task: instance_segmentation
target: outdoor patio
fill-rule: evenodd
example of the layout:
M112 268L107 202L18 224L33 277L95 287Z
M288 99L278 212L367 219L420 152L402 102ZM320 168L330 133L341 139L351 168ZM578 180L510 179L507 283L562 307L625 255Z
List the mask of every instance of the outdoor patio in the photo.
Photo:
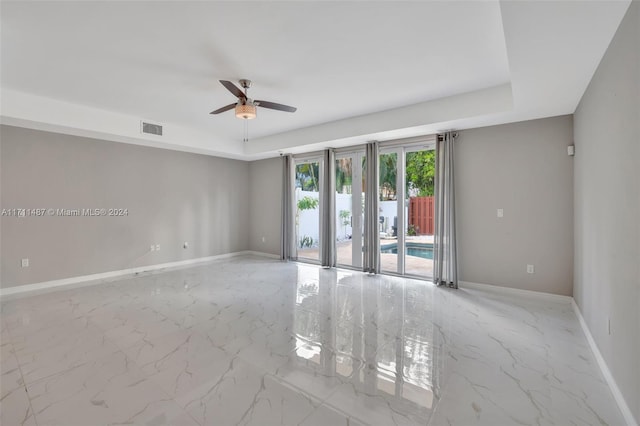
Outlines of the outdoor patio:
M433 260L415 256L405 255L405 273L411 275L415 275L423 277L432 277L433 273ZM346 240L336 243L336 254L338 266L343 265L349 266L353 264L352 259L352 240ZM380 257L381 261L381 271L396 273L398 258L397 254L387 253L381 253ZM308 259L319 260L319 250L316 246L315 248L298 248L298 257L303 260ZM406 236L405 238L407 243L416 243L433 244L433 235L421 235L419 236ZM398 242L396 237L385 237L380 240L381 247Z

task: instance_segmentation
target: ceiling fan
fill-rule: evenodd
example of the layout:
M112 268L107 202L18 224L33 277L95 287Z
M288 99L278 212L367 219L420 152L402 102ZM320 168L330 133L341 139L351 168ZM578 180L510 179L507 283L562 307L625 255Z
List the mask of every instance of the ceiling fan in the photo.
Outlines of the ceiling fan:
M257 107L259 107L294 113L297 108L277 103L261 100L254 100L248 97L248 90L251 85L251 80L241 79L239 82L243 89L244 87L244 92L230 81L223 80L219 80L223 86L238 98L238 102L227 105L209 113L212 114L218 114L235 108L235 114L237 118L248 120L256 118L257 112Z

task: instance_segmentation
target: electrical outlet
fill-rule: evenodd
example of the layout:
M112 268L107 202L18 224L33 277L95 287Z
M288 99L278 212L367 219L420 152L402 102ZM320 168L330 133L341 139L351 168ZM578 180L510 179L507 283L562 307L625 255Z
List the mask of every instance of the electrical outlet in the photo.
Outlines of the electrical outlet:
M155 251L155 245L150 245L150 251Z
M266 240L265 236L262 236L262 243L265 243L266 241Z
M155 249L156 251L160 251L160 244L156 244Z
M186 240L183 244L183 248L186 249L188 248L188 243Z
M503 218L504 216L504 210L502 209L497 209L497 217L499 218Z
M28 267L29 267L29 259L27 258L23 258L25 259L21 259L21 265L23 268Z
M534 273L534 265L532 265L528 264L527 267L527 273L532 274Z

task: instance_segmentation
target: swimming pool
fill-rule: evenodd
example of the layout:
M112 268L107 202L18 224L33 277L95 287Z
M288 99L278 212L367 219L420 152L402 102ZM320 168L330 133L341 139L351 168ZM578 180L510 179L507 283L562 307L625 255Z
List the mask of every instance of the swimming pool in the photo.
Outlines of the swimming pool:
M433 244L429 243L406 243L406 255L411 256L418 257L426 259L433 259ZM397 243L381 246L381 253L396 254L398 253L397 247Z

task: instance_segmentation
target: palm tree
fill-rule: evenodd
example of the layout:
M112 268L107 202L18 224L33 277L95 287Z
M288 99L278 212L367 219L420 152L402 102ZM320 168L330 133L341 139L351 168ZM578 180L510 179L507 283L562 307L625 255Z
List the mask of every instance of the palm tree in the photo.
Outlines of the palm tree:
M308 163L298 164L296 167L296 180L301 188L305 191L313 191L318 192L319 190L318 180L317 176L319 175L319 164L314 162L315 163Z
M344 186L350 186L352 183L352 164L350 159L346 158L336 160L336 192L343 193ZM345 192L350 194L350 191Z
M393 199L396 193L396 184L397 162L397 154L392 153L390 154L381 154L379 158L380 184L382 200L386 200Z

